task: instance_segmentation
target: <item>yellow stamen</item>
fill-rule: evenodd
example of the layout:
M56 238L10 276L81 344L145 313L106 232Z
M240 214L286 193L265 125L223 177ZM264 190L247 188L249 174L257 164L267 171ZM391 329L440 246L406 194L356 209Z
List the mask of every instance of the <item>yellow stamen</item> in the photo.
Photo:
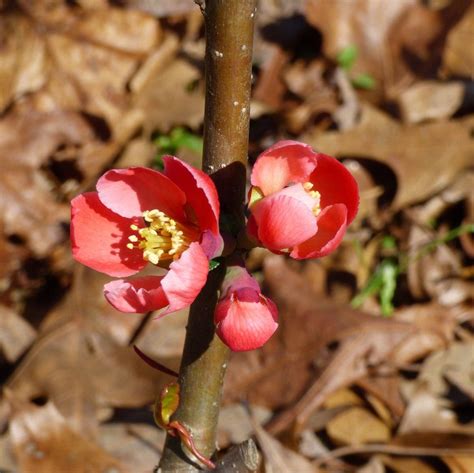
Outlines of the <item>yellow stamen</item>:
M316 216L321 212L320 201L321 196L319 192L314 190L313 189L314 185L310 182L305 182L304 184L303 182L303 187L308 194L314 199L316 200L315 205L312 210L313 214Z
M127 248L131 249L136 248L143 250L143 258L153 264L157 265L168 261L177 259L189 246L191 242L198 238L198 230L181 224L157 209L153 209L148 211L143 212L143 218L147 225L145 228L139 228L136 224L129 226L136 234L129 235L128 239L131 243L127 243Z

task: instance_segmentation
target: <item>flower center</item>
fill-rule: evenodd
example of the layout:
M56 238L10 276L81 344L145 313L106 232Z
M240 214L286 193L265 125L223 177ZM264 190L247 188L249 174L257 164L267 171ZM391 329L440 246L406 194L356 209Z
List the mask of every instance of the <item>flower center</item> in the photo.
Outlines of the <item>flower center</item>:
M314 185L310 182L304 182L303 187L308 194L314 199L315 199L315 204L312 210L313 214L316 216L321 212L320 201L321 196L319 192L315 190L313 190Z
M143 256L144 260L156 265L162 262L178 259L182 252L188 248L191 242L195 241L198 236L198 232L179 223L174 220L161 211L155 209L143 212L143 217L148 226L141 228L136 225L129 227L137 234L133 234L128 237L130 243L126 244L129 249L138 248L143 250Z

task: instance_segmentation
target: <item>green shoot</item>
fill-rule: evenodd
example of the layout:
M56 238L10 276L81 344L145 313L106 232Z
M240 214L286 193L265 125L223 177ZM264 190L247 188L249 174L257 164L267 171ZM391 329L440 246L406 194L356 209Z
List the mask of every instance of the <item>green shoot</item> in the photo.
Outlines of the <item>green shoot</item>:
M354 45L349 45L340 51L335 59L340 67L348 71L352 68L357 58L358 54L358 48Z

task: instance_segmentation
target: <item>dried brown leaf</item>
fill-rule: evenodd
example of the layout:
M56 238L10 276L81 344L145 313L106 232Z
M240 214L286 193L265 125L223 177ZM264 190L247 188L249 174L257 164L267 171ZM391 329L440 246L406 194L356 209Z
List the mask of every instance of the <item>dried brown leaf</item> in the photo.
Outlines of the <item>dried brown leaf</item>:
M317 468L312 465L306 458L296 452L289 449L284 446L277 440L265 431L255 420L251 418L253 427L258 443L262 449L265 461L265 471L273 473L292 473L296 472L303 473L317 473Z
M21 355L32 343L36 336L36 332L32 326L16 312L5 306L0 304L0 349L3 353L6 359L11 363L16 361Z
M124 424L120 423L109 423L101 426L99 430L98 443L111 455L127 467L128 471L136 473L149 473L154 465L158 462L163 446L165 438L165 432L154 426L143 424L128 423Z
M131 347L119 345L111 336L106 325L115 323L111 308L106 307L109 315L103 309L106 304L103 300L102 286L97 283L92 287L86 283L87 277L79 277L82 272L82 268L77 275L74 288L65 299L48 317L40 329L40 337L16 370L7 385L17 398L27 400L42 396L52 400L60 411L77 431L96 434L100 410L104 407L138 407L152 402L159 389L169 378L146 365L133 351ZM138 324L140 319L135 315Z
M2 47L0 66L0 112L15 99L26 93L39 89L46 82L45 57L45 45L38 33L27 18L16 15L1 15L0 20L0 43Z
M199 79L201 75L197 69L182 59L178 59L170 64L158 74L152 75L143 87L136 98L135 106L144 111L147 118L146 126L148 131L158 129L162 132L168 132L172 127L185 124L195 129L202 121L204 106L204 95L201 87L191 90L193 83ZM172 103L174 108L169 109Z
M450 473L469 473L474 471L474 455L469 456L444 456L443 461L447 464L450 469Z
M422 200L443 189L462 171L471 165L474 154L474 144L471 135L474 118L470 117L459 120L445 121L410 127L402 126L382 112L365 104L361 112L361 119L357 126L351 130L342 133L333 131L321 133L316 130L303 136L302 141L309 143L317 150L334 156L347 157L372 158L389 166L396 175L398 187L393 206L398 209L414 202Z
M460 82L441 83L433 81L419 82L402 92L398 98L398 102L402 117L405 123L417 123L430 120L438 120L450 118L459 108L462 103L464 95L464 85Z
M401 45L391 40L390 36L391 32L401 19L408 17L407 12L417 4L415 0L400 0L396 2L386 2L367 0L355 0L348 2L344 0L321 1L317 0L309 0L306 5L306 13L308 21L322 32L324 40L323 45L326 55L334 60L341 51L350 46L356 46L358 50L358 55L352 71L356 74L362 73L369 74L376 79L378 89L381 90L380 85L386 88L393 87L411 75L400 57L401 51Z
M474 42L474 6L471 6L462 19L453 29L448 35L446 45L443 56L443 65L451 75L458 76L463 76L469 78L474 78L474 48L468 46Z
M113 471L124 473L131 471L97 445L74 431L52 403L39 407L14 399L10 396L10 402L13 412L9 428L11 440L20 471L27 473L50 473L54 471L66 471L70 473L83 473L87 471L96 472Z
M332 440L341 445L357 445L375 442L387 442L390 438L390 431L386 424L367 410L360 407L353 407L339 414L328 423L327 428L327 432Z

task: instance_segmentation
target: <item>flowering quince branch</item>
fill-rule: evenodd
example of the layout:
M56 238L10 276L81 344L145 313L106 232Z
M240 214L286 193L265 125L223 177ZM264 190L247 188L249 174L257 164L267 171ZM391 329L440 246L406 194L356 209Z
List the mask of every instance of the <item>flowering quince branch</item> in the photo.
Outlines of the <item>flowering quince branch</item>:
M250 242L296 259L323 257L336 249L357 212L359 200L357 184L346 168L334 158L313 151L308 145L294 141L280 141L257 157L251 176L251 186L248 196L248 220L246 226L243 212L246 162L248 142L251 54L256 0L229 1L210 0L205 3L206 36L206 77L207 83L204 147L204 168L213 174L212 179L205 173L172 156L165 156L163 173L142 167L108 170L98 181L95 192L80 194L71 203L71 241L73 258L87 266L117 279L104 285L104 294L109 303L121 312L138 313L160 310L158 318L192 304L178 382L166 386L155 404L155 419L168 433L160 466L162 472L200 471L185 454L183 445L206 467L215 468L210 459L214 451L219 403L229 348L234 351L254 350L266 343L278 327L276 305L261 293L258 283L246 270L243 256L250 247ZM152 367L171 375L177 374L151 359L134 346L137 354ZM147 274L138 274L146 268Z

